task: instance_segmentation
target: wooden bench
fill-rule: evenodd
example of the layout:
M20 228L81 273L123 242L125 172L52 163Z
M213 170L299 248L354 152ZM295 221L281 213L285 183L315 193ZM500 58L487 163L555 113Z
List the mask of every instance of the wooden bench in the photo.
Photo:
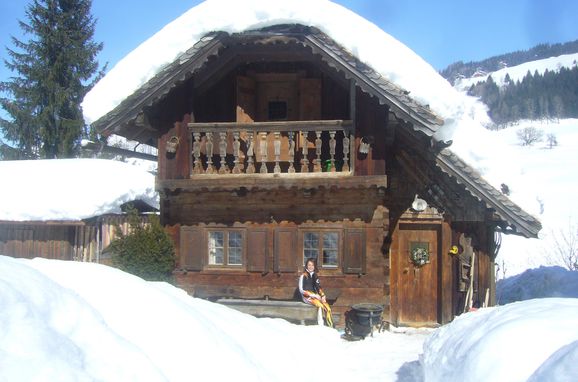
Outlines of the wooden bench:
M259 300L250 300L226 298L220 298L217 302L239 311L258 317L282 318L288 321L303 324L316 324L318 317L318 308L300 301Z

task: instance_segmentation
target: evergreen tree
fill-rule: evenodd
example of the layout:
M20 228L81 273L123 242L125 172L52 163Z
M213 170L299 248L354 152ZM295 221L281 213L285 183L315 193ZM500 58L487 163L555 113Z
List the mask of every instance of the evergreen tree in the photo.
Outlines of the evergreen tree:
M90 13L91 0L34 0L27 6L26 13L27 22L19 21L23 33L30 38L25 42L12 36L13 49L7 48L9 58L4 65L17 75L0 84L0 89L6 96L0 99L0 104L10 116L10 120L0 119L0 127L6 138L19 152L18 158L41 158L73 157L77 155L81 138L86 134L84 122L80 105L85 95L103 73L103 69L99 71L96 55L102 50L102 43L93 42L95 22ZM5 146L0 152L15 152Z

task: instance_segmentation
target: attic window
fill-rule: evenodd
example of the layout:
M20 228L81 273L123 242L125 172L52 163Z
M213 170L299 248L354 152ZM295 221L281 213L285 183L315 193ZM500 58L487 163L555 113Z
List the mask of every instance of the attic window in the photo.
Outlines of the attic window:
M287 120L288 112L287 101L269 101L268 106L268 120L273 121L283 120Z

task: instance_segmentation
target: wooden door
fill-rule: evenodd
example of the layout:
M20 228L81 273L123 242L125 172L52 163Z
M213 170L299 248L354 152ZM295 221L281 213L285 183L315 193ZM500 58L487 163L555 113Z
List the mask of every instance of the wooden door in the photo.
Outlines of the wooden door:
M439 260L438 242L440 238L439 229L436 225L406 224L400 223L398 228L391 259L392 263L392 319L396 325L419 326L433 326L439 324L439 315L440 297L439 289L440 271L438 266ZM428 262L420 266L413 263L411 253L424 253L423 250L427 251L429 258Z

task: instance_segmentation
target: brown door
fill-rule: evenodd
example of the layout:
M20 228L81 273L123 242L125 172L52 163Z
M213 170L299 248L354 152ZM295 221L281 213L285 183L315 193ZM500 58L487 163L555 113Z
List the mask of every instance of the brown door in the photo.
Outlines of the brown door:
M427 325L436 325L439 321L439 289L438 248L439 230L436 226L419 224L406 224L400 223L392 253L392 319L396 325L420 326ZM412 254L417 258L427 253L428 261L422 265L416 265L412 259Z

